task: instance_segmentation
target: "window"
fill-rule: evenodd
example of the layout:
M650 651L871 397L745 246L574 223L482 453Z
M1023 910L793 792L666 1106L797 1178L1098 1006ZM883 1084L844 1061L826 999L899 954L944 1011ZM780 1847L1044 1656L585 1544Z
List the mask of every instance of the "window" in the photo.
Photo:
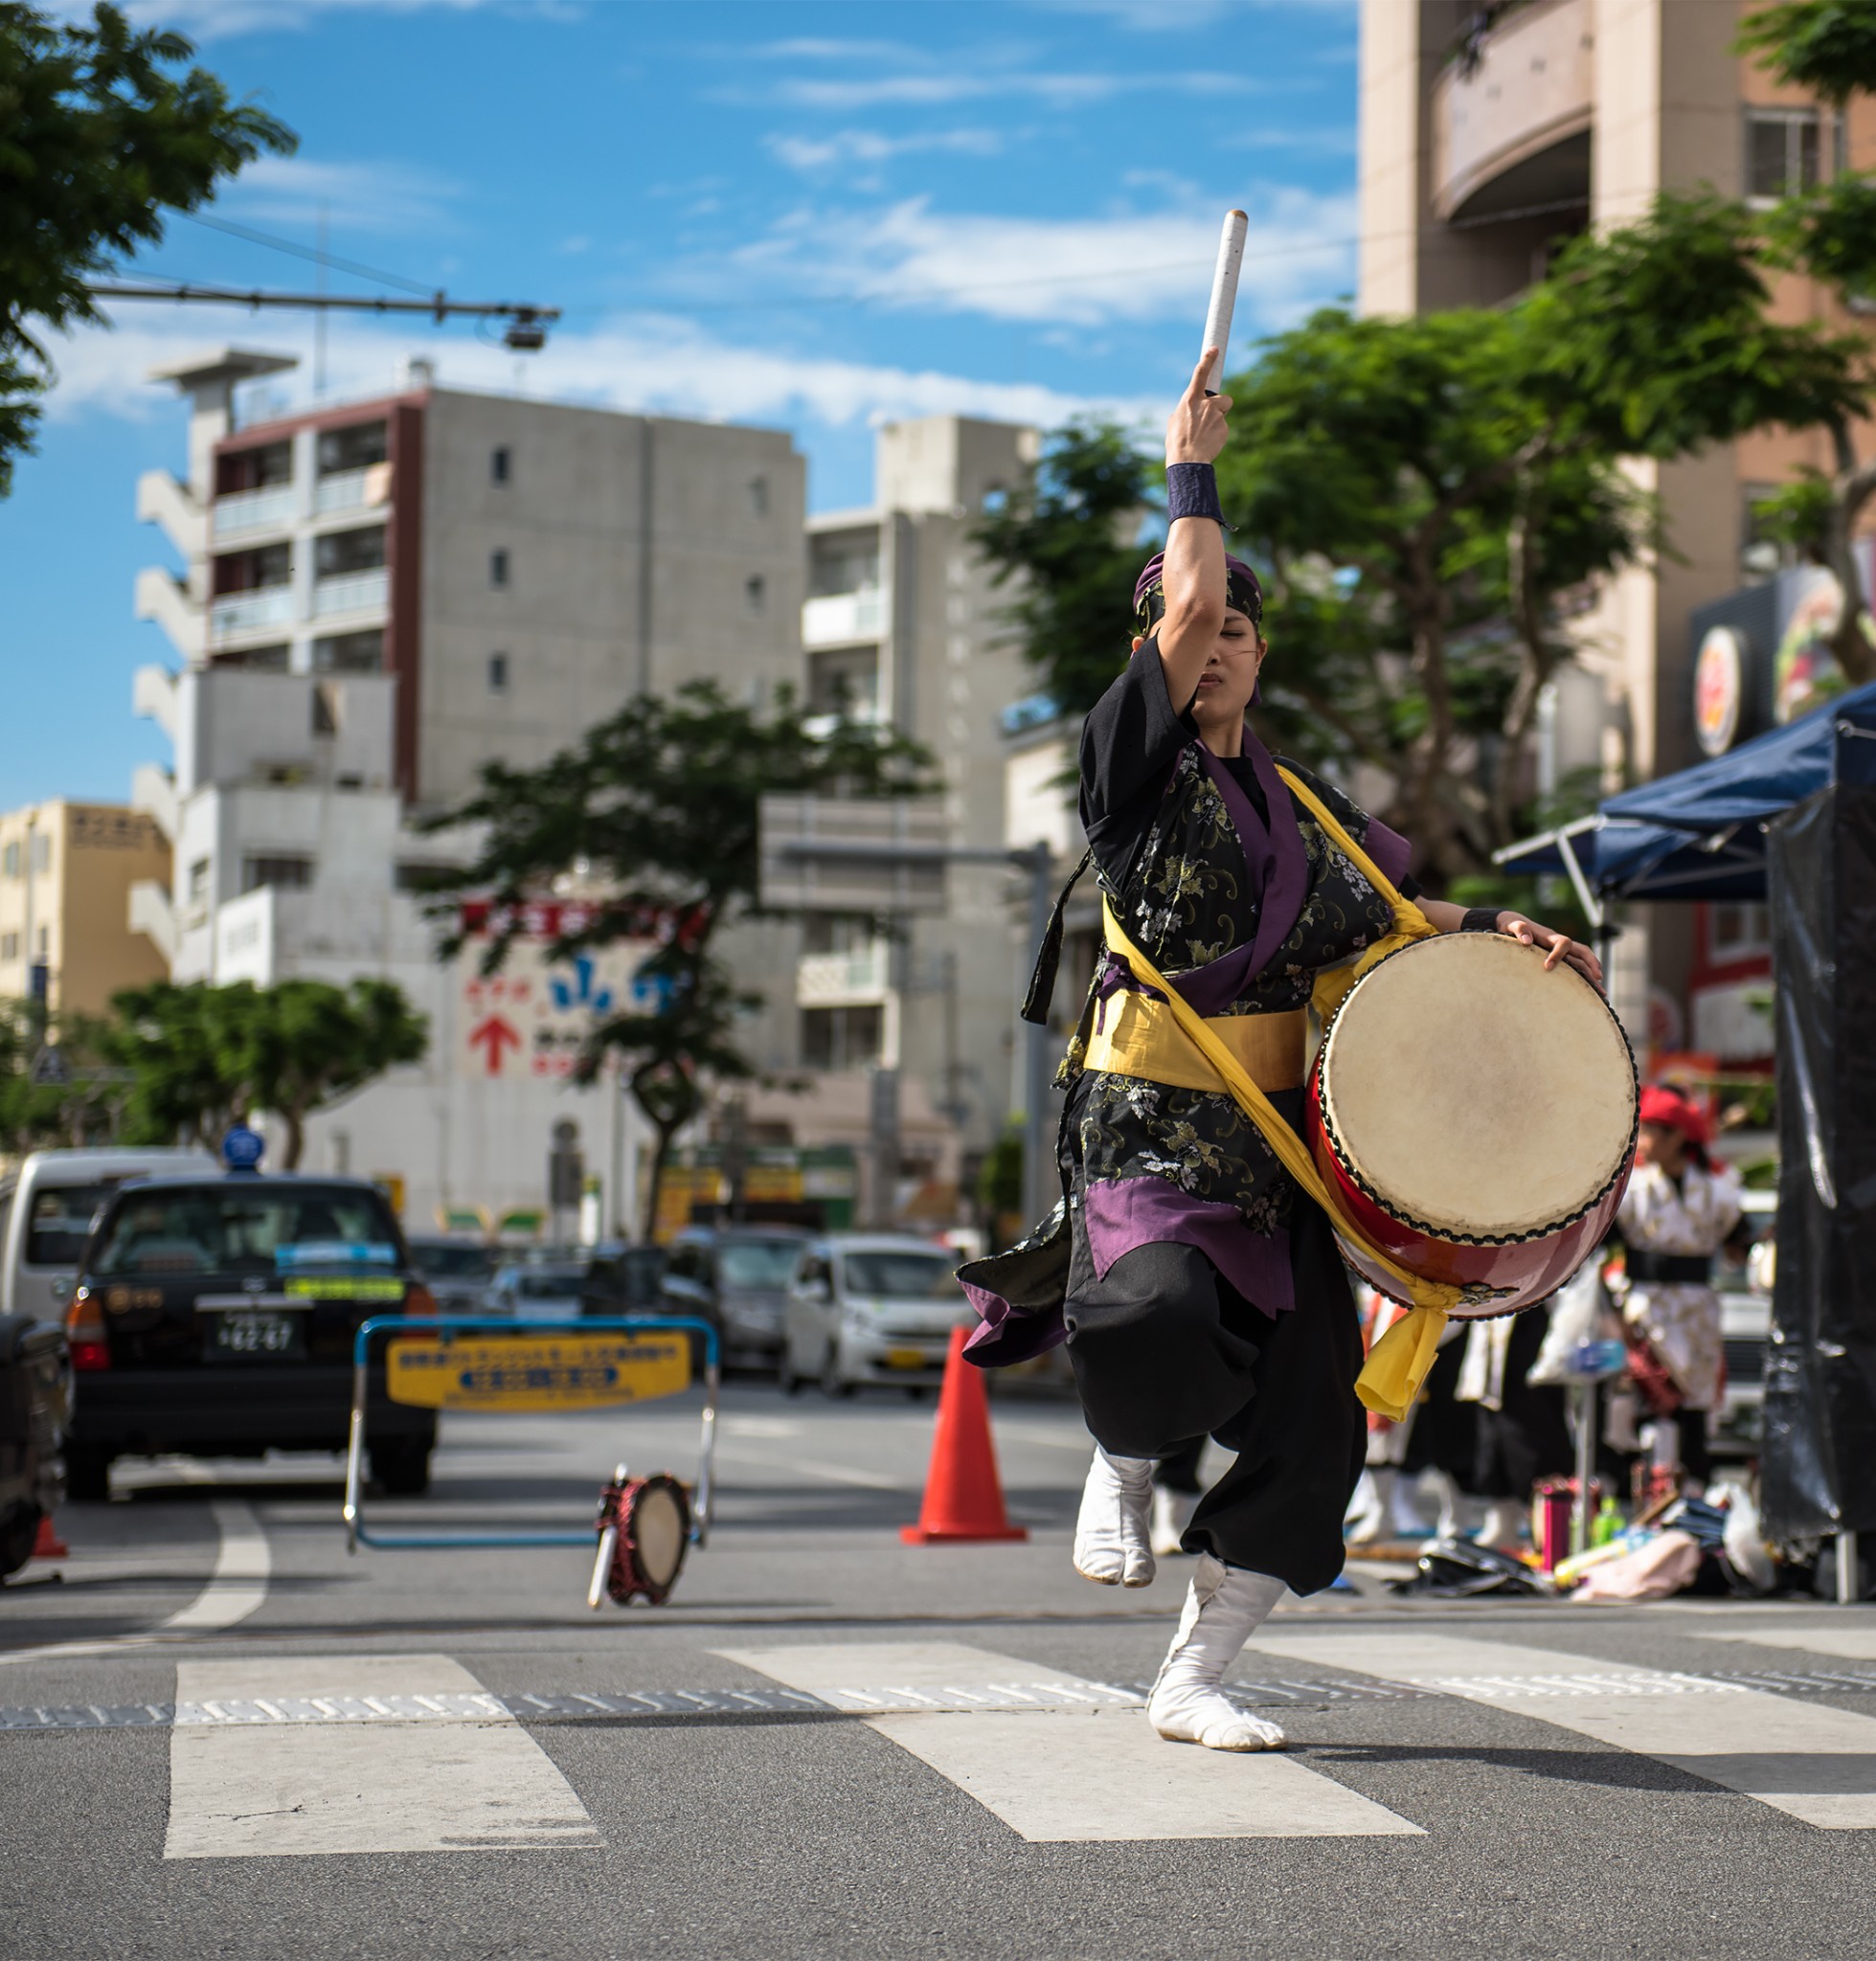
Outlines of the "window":
M11 879L20 878L22 856L20 844L15 841L7 844L0 857L0 868L4 868L4 875Z
M749 481L748 493L752 513L757 517L765 517L769 511L769 488L766 477L758 476Z
M42 874L50 870L52 856L52 838L44 833L35 833L31 840L30 863L34 872Z
M386 563L386 527L379 526L328 534L317 539L315 550L315 574L322 578L383 567Z
M848 1292L908 1300L947 1298L957 1291L952 1270L956 1262L946 1255L893 1251L847 1252L842 1260Z
M188 874L188 898L191 904L200 904L208 899L210 892L211 860L204 857L194 861L190 865Z
M321 681L313 685L310 700L310 733L316 737L333 737L339 733L343 688L335 683Z
M29 1215L25 1263L31 1266L55 1266L75 1263L81 1254L93 1222L122 1180L43 1188L34 1195Z
M758 574L746 578L744 588L747 609L752 613L759 613L764 609L766 586L764 577Z
M489 575L491 586L506 587L509 580L509 557L507 549L498 549L490 552L489 563Z
M394 885L396 890L408 892L427 892L436 889L439 882L457 868L444 863L428 861L400 861L394 866Z
M1819 129L1817 110L1750 108L1746 118L1746 184L1748 198L1768 201L1814 189L1819 180Z
M509 682L509 656L504 652L497 652L488 656L487 670L487 687L490 693L503 694L508 692Z
M312 648L312 668L315 673L375 673L384 671L384 638L382 629L368 629L316 640Z
M17 932L0 935L0 960L11 961L19 958L20 937Z
M398 1242L396 1225L382 1196L374 1190L309 1183L269 1187L271 1181L233 1181L197 1187L127 1187L117 1199L102 1227L102 1240L90 1272L99 1276L226 1272L268 1276L288 1273L313 1257L321 1266L363 1267L394 1274Z
M878 1061L882 1030L882 1010L876 1003L869 1005L805 1009L802 1010L802 1057L805 1067L834 1071L857 1068Z
M388 424L383 419L323 433L319 438L317 466L320 476L349 472L365 468L388 460Z
M252 854L243 859L242 889L243 893L264 887L285 890L305 890L313 884L313 861L309 856L289 853Z
M510 479L510 450L505 445L495 447L490 453L490 481L496 485L507 485Z
M1708 913L1710 957L1716 963L1746 958L1765 951L1769 945L1769 913L1767 907L1746 903L1715 903Z

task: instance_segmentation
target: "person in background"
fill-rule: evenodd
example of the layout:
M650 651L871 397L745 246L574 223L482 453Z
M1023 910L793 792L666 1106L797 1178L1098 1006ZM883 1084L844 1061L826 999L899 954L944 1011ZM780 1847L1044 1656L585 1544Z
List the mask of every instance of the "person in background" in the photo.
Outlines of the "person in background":
M1542 1349L1551 1318L1549 1305L1538 1305L1515 1314L1472 1322L1455 1396L1477 1409L1476 1454L1469 1481L1470 1492L1486 1502L1487 1511L1476 1536L1482 1544L1515 1549L1526 1519L1533 1488L1541 1477L1570 1475L1573 1458L1563 1386L1531 1383L1527 1377Z
M1710 1413L1721 1404L1724 1382L1721 1303L1712 1282L1713 1261L1742 1227L1741 1190L1736 1171L1708 1158L1709 1127L1703 1112L1678 1091L1651 1084L1641 1093L1636 1166L1616 1220L1626 1255L1621 1303L1633 1376L1646 1409L1661 1425L1673 1419L1675 1456L1656 1461L1677 1461L1687 1489L1704 1488L1710 1469L1707 1430Z

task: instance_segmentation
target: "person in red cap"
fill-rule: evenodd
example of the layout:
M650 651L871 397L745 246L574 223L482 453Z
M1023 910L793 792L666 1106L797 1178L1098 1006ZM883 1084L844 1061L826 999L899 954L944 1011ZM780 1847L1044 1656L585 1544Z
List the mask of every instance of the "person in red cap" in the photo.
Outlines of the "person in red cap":
M1678 1463L1687 1485L1704 1487L1710 1466L1707 1433L1709 1415L1721 1403L1724 1382L1721 1304L1712 1281L1713 1261L1740 1223L1742 1211L1738 1173L1709 1158L1710 1130L1705 1113L1680 1091L1654 1084L1641 1091L1637 1163L1616 1224L1626 1250L1623 1315L1636 1356L1635 1376L1656 1420L1673 1419L1678 1431Z

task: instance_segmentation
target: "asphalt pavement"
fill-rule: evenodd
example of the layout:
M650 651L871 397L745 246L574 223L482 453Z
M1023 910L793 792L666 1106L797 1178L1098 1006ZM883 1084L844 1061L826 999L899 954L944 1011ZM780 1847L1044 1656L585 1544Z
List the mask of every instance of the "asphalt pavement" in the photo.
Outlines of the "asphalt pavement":
M1139 1705L1179 1610L1186 1562L1139 1592L1090 1587L1069 1568L1068 1536L1089 1445L1072 1408L1001 1399L992 1406L1005 1486L1024 1544L908 1546L930 1445L933 1408L888 1395L837 1404L738 1383L726 1391L716 1526L664 1608L587 1610L582 1549L344 1550L336 1465L323 1458L119 1466L112 1501L59 1514L72 1551L0 1589L0 1952L9 1957L1019 1957L1752 1956L1757 1961L1866 1955L1876 1889L1876 1611L1806 1602L1674 1602L1636 1609L1397 1600L1363 1567L1352 1589L1281 1607L1235 1671L1240 1695L1285 1724L1291 1751L1233 1758L1154 1739ZM690 1475L695 1406L676 1400L635 1411L445 1419L430 1497L369 1504L370 1523L477 1530L582 1526L612 1461Z

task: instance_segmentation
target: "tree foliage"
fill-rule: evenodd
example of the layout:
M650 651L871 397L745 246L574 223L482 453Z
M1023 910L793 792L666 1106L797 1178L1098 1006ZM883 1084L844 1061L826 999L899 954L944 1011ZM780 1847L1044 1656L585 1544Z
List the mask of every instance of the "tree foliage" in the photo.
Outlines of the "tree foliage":
M114 997L117 1021L103 1040L104 1050L130 1077L124 1117L129 1141L215 1143L229 1126L260 1109L280 1117L285 1131L283 1169L298 1168L308 1116L362 1088L395 1065L420 1061L427 1048L427 1024L395 983L368 977L343 987L313 979L291 979L263 989L244 981L222 986L156 982Z
M1757 56L1775 80L1803 89L1841 108L1852 92L1876 93L1876 12L1865 0L1780 0L1748 17L1735 43L1735 52Z
M179 34L133 28L117 7L100 4L88 24L64 23L35 6L0 0L0 497L10 490L13 458L29 449L54 369L44 333L103 319L85 287L142 246L162 240L167 212L191 212L213 197L218 184L265 151L290 152L298 141L284 125L251 101L234 101L219 78L197 66L174 73L195 51Z
M591 1032L577 1073L590 1082L613 1054L657 1138L646 1224L655 1219L659 1186L675 1135L702 1109L705 1080L747 1078L756 1072L737 1040L737 1022L761 1004L761 997L739 991L712 949L724 927L760 911L759 798L768 792L877 797L927 790L927 753L908 740L866 724L806 717L791 689L780 689L767 710L733 700L714 680L694 680L668 697L636 696L578 743L531 770L486 764L477 795L431 821L432 829L472 825L482 841L474 861L441 884L440 894L485 894L508 922L492 930L484 971L500 966L519 928L519 909L570 877L606 896L553 950L561 955L640 935L647 913L667 921L667 935L641 973L652 999L602 1019ZM464 935L453 924L442 938L445 956L460 950ZM433 915L452 921L456 899L440 895Z
M1126 600L1144 553L1138 543L1143 525L1158 514L1157 471L1128 432L1114 424L1082 419L1049 436L1036 466L1000 509L986 515L971 533L993 568L993 584L1017 586L1006 616L1052 702L1065 713L1085 715L1123 665L1130 631Z

